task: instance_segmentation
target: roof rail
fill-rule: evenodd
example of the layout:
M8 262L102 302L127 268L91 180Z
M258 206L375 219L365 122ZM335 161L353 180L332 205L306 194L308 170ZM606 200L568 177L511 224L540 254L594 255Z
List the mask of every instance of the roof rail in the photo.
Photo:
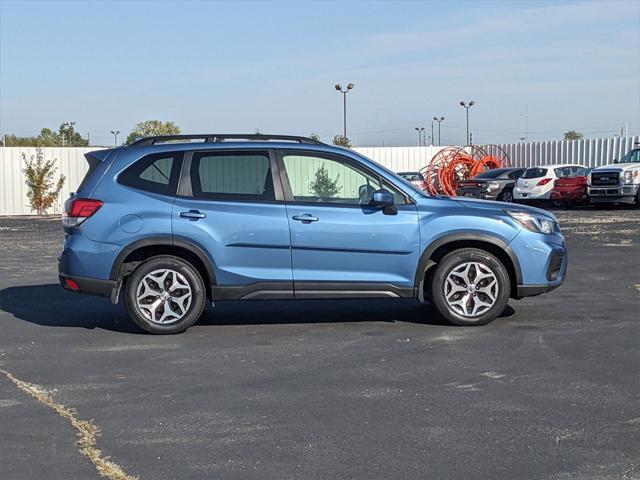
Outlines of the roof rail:
M128 147L134 147L151 146L157 143L185 140L203 140L204 143L217 143L232 139L256 141L268 141L275 140L296 142L300 143L322 145L323 143L317 140L308 137L284 135L256 134L190 134L186 135L164 135L147 137L135 141Z

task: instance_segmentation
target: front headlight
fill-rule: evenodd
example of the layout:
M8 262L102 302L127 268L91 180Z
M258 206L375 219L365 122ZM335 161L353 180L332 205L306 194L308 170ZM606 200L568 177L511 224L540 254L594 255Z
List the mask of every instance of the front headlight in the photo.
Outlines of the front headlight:
M547 234L552 234L556 229L556 222L546 216L519 210L504 210L508 215L519 223L528 230L538 233Z
M640 176L640 171L638 170L634 170L636 171L628 171L624 172L622 179L622 184L634 184Z

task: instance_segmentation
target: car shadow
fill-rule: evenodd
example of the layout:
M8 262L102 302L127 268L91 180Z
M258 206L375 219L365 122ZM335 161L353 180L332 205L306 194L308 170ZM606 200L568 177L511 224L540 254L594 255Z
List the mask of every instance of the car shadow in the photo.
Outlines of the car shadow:
M394 322L449 326L454 327L441 318L432 306L409 299L358 299L354 300L302 300L294 301L280 300L224 301L216 302L215 308L207 307L198 324L211 326L236 325L313 324L359 322ZM124 333L144 334L127 316L121 301L116 307L106 298L78 294L67 291L57 284L8 287L0 291L0 310L10 313L19 319L38 325L52 327L77 327L89 329L97 328ZM509 305L501 316L508 317L515 313Z

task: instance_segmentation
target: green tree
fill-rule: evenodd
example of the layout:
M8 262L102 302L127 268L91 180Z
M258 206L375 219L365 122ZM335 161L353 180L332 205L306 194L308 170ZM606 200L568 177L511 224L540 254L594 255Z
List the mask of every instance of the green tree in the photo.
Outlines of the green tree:
M344 136L345 135L335 135L333 139L333 144L336 145L348 148L351 148L351 143L349 138Z
M324 164L315 172L315 180L309 184L309 188L318 198L331 198L336 196L340 191L342 187L337 185L340 177L339 173L335 179L336 180L332 180Z
M578 140L583 138L583 134L580 132L572 130L571 130L564 133L564 140Z
M60 125L58 132L58 136L62 145L67 146L72 146L77 147L84 146L88 146L89 142L88 139L84 139L79 133L75 131L75 122L65 122Z
M44 156L42 148L37 148L35 158L33 155L28 159L24 152L22 155L25 166L24 173L26 177L26 182L28 189L27 194L32 211L35 210L38 215L42 215L46 214L46 210L52 206L59 197L62 188L66 179L62 174L56 182L54 176L57 169L55 166L56 160L44 160Z
M168 121L164 122L157 120L149 120L147 121L141 122L136 125L128 136L125 142L127 144L131 144L137 139L151 136L170 135L176 135L181 133L181 129L173 122Z
M316 141L321 141L320 138L319 134L315 133L316 132L312 132L309 134L309 138Z
M88 146L89 141L81 136L74 128L76 122L63 122L60 126L57 132L45 127L41 129L40 133L34 137L21 137L11 134L5 136L6 146L20 146L43 147L49 147L70 146L75 147Z

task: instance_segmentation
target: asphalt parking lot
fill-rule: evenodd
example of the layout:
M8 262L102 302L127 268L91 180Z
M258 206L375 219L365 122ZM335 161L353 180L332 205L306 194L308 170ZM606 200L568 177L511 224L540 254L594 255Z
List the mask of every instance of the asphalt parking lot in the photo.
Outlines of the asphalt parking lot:
M57 283L56 257L64 241L59 219L0 218L0 369L47 390L56 401L76 409L78 418L91 420L102 430L96 446L127 472L142 479L404 479L451 478L640 479L640 210L578 210L556 212L569 244L570 264L566 285L544 296L512 301L505 315L486 327L464 328L442 324L429 306L410 301L380 301L222 302L206 311L202 321L183 335L163 337L144 335L127 320L122 306L112 307L107 299L66 293ZM0 375L0 464L2 479L97 479L95 467L78 452L75 432L68 421Z

